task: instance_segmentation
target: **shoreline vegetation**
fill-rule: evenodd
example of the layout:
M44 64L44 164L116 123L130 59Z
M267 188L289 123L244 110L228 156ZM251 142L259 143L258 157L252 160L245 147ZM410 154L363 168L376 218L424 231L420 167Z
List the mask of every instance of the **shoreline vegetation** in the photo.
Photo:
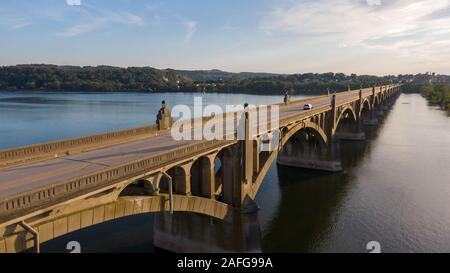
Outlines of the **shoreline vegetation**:
M158 69L150 67L130 67L126 68L109 66L62 66L47 64L23 64L25 65L0 66L0 90L12 91L97 92L187 92L214 93L232 93L266 95L281 95L288 92L292 95L323 95L328 91L335 92L393 83L403 83L403 93L421 93L432 104L438 105L445 109L450 110L450 76L432 73L378 76L337 73L325 73L281 74L245 72L235 73L218 70L191 70Z
M399 82L398 76L391 75L380 77L376 76L336 73L323 73L283 74L243 72L235 73L218 70L198 70L194 71L167 69L158 69L150 67L130 67L126 68L107 66L62 66L42 64L31 64L27 65L0 66L0 90L7 90L11 91L22 90L32 91L36 90L51 91L109 91L174 92L198 92L211 93L215 92L278 95L283 94L287 91L294 95L321 95L327 92L327 89L338 92L353 89Z
M428 100L430 104L434 105L438 105L441 108L448 111L449 115L450 113L450 86L447 84L427 84L429 85L425 85L420 88L420 93Z

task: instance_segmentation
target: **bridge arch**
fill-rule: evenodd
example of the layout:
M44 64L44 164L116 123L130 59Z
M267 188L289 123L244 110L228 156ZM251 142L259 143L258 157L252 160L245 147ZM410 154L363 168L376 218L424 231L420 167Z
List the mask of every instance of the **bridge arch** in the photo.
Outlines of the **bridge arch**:
M379 96L377 95L375 95L373 104L373 108L374 108L378 106L379 106L380 102Z
M359 115L357 116L361 117L363 113L363 112L370 111L371 109L371 107L370 102L368 98L365 98L362 102L360 109Z
M306 130L314 133L316 137L318 137L320 141L324 144L328 144L328 138L324 130L317 124L313 122L309 121L303 121L290 128L286 127L282 128L283 136L281 146L283 146L297 133L302 130Z
M318 125L310 121L303 120L291 127L285 127L281 128L282 135L279 149L269 152L260 152L262 154L258 173L255 178L252 186L252 190L250 196L253 200L255 198L259 188L262 183L264 178L273 162L284 149L289 149L286 145L292 145L288 142L293 139L293 137L307 133L311 141L313 137L316 145L315 148L319 148L324 149L329 142L329 140L326 134L322 128Z
M326 141L315 128L308 127L304 127L296 131L286 141L281 149L281 155L285 157L296 157L315 158L320 158L326 151Z
M372 109L372 108L368 99L365 99L361 107L360 114L359 112L359 117L363 119L369 119L370 117L370 113Z
M66 215L57 216L48 220L33 224L33 227L40 233L39 242L43 243L70 233L99 224L134 215L149 213L168 212L170 208L169 203L169 198L167 194L155 196L126 196L120 197L115 201L85 209ZM232 206L212 199L199 197L173 194L174 206L173 211L193 213L208 216L229 223L233 223L236 211ZM20 252L33 247L33 241L24 239L29 236L28 232L23 229L5 236L0 241L7 240L13 242L7 246L6 252Z
M139 179L123 184L121 188L116 195L116 198L123 196L131 196L152 195L160 193L169 193L169 179L160 172L158 172L147 177L143 177ZM183 164L173 166L164 172L171 177L172 181L172 190L174 194L190 194L189 175L189 165Z
M333 134L334 136L335 132L342 128L342 127L355 125L358 119L357 118L356 112L352 106L350 105L346 105L340 112L336 120L335 128L334 126L333 130Z
M184 194L188 193L188 179L187 181L188 170L187 170L181 166L175 166L166 171L166 172L172 179L172 187L173 193L178 194ZM164 193L168 193L169 191L169 179L164 175L160 177L159 184L159 188L160 192Z

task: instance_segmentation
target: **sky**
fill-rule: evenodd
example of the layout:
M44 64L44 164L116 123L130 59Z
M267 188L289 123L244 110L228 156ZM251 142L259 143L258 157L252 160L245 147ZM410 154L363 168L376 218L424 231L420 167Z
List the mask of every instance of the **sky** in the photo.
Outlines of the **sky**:
M0 65L47 63L63 65L77 65L150 66L158 68L192 69L218 69L235 72L245 71L283 73L336 72L379 75L433 72L450 75L450 0L164 0L2 0L0 6Z

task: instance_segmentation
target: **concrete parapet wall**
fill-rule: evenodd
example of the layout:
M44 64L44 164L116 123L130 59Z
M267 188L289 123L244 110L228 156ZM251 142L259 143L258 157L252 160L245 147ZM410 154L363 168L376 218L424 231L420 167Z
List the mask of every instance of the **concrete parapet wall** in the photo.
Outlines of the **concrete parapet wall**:
M123 130L104 133L94 135L51 142L9 149L0 151L0 167L13 164L32 159L49 157L48 155L53 156L56 154L69 152L81 148L89 148L89 146L94 145L98 148L103 143L110 143L115 141L124 139L129 140L130 137L143 136L141 135L153 134L157 132L157 125L150 125L142 127Z

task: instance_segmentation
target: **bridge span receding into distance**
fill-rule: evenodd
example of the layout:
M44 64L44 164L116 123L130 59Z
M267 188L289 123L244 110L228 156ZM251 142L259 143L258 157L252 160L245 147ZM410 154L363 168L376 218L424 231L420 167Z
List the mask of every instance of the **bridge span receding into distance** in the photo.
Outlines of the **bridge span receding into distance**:
M268 128L267 133L276 129L280 134L276 149L269 151L261 150L262 141L269 141L258 135L255 139L233 140L174 140L171 135L171 123L170 112L163 107L158 114L158 124L82 137L9 149L0 151L0 252L18 252L31 248L38 252L41 243L83 228L129 215L150 212L177 211L199 213L232 223L241 218L243 214L254 212L258 208L254 201L266 173L275 160L281 165L330 171L342 171L339 155L339 140L364 140L363 126L376 126L378 115L392 105L399 93L401 85L394 84L318 96L279 104L279 122L277 128ZM303 105L311 103L315 108L303 111ZM204 117L199 120L204 124L215 117ZM234 113L235 123L240 113Z

